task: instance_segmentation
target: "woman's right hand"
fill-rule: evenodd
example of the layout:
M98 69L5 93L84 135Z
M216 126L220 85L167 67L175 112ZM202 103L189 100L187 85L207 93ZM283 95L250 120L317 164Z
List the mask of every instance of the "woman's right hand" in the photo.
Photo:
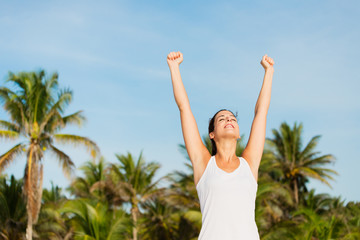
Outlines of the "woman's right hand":
M183 54L179 51L177 52L170 52L167 57L167 62L169 66L170 67L176 65L174 66L178 66L182 63L183 59Z

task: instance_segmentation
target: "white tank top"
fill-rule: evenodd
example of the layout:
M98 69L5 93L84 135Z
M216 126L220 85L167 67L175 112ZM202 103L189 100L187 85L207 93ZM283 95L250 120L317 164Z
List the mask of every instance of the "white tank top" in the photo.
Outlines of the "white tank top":
M198 240L260 240L255 218L255 202L257 189L258 185L245 158L239 157L240 163L239 167L231 173L226 172L218 167L215 160L215 156L212 156L209 161L204 172L199 181L196 187L199 199L202 216L202 226Z

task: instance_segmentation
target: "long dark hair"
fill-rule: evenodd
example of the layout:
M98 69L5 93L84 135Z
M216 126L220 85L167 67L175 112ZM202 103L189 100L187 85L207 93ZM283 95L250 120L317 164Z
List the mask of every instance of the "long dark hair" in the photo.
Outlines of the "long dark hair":
M214 114L214 116L210 119L209 123L208 132L209 134L214 131L215 123L214 125L216 115L220 112L223 111L227 111L231 112L237 119L237 114L235 114L230 110L226 109L222 109L218 111ZM217 151L216 144L214 140L213 139L209 139L211 140L212 147L212 151L211 155L213 156L216 155Z

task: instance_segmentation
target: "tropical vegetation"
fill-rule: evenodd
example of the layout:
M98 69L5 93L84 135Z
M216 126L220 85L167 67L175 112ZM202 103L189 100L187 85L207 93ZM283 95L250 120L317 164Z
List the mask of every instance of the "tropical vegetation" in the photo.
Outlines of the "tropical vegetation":
M193 180L193 171L184 146L180 144L179 149L184 155L185 171L175 171L163 176L158 176L161 165L155 162L147 162L142 152L136 156L131 153L115 154L115 161L110 162L102 157L96 143L88 138L71 134L60 133L65 127L72 124L80 125L86 119L81 111L65 116L64 111L71 101L73 92L69 89L59 89L57 73L47 77L44 71L34 72L10 73L6 83L10 87L0 86L0 101L10 120L0 119L0 139L5 141L14 140L18 141L9 151L0 154L0 240L21 239L74 239L109 240L113 239L136 240L196 240L201 228L201 212L196 190ZM334 197L309 188L309 179L317 180L329 186L337 174L330 166L335 160L334 155L321 153L318 148L320 136L313 136L308 143L303 140L303 124L297 123L291 126L284 122L267 138L259 172L255 216L261 239L267 240L278 239L310 239L360 239L360 202L350 201L346 203L340 196ZM53 184L50 189L42 188L42 164L48 157L47 152L51 152L59 162L65 173L72 181L65 190ZM84 145L91 154L89 160L78 167L78 171L75 175L74 165L69 156L58 148L54 143ZM16 159L26 159L24 179L17 179L6 174L6 167ZM242 140L238 142L236 153L240 156L246 144ZM203 141L211 153L211 145L208 137L204 135Z

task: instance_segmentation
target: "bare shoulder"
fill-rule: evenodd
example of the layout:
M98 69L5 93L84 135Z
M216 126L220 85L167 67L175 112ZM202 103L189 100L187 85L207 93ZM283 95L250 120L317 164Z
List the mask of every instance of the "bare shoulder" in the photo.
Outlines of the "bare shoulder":
M195 159L191 161L193 166L194 175L194 179L195 187L197 184L201 178L204 172L211 157L210 153L207 151L208 152L204 152L198 159Z

